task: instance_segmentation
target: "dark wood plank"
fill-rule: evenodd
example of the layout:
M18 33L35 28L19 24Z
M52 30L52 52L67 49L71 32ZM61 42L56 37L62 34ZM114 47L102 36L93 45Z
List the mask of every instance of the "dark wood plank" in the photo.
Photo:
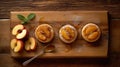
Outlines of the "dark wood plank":
M69 0L71 1L67 0L11 0L13 1L9 0L0 0L0 18L11 18L9 17L10 15L10 11L51 11L49 10L54 11L62 11L66 10L64 11L69 10L93 10L91 11L96 10L105 10L109 11L109 15L110 14L112 18L120 18L120 7L119 9L120 5L120 0Z
M0 19L0 53L9 53L10 52L9 48L10 36L9 38L10 34L10 29L9 25L10 27L10 23L9 19Z
M109 44L110 50L110 52L115 53L120 53L120 20L118 19L114 20L112 20L108 23L110 23L110 34L109 39L110 37L110 44L109 42L110 46Z
M80 58L76 58L78 59L75 58L69 59L36 59L26 66L27 67L120 67L119 63L120 65L120 54L116 53L112 54L112 52L110 56L108 59L99 59L101 58L97 59L88 59L82 58L84 59ZM26 59L16 59L10 58L12 57L8 54L0 54L0 66L3 67L23 67L22 64L25 60L28 60Z

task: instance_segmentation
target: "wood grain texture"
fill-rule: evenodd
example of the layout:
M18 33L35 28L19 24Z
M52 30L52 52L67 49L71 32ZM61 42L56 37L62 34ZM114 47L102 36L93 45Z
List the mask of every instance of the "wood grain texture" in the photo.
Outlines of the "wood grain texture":
M1 20L0 21L0 53L9 53L10 52L9 48L9 44L7 43L10 43L10 36L9 38L10 34L10 29L9 25L10 27L10 23L9 19L3 19ZM3 32L2 33L2 31L3 31Z
M116 19L118 20L110 20L109 23L109 29L110 27L109 31L110 29L110 34L109 39L110 37L110 43L109 41L110 45L109 47L110 47L109 51L110 49L110 53L114 53L112 54L116 53L120 53L120 48L119 50L120 46L120 40L119 42L120 38L120 29L119 31L120 27L119 29L120 25L120 20ZM10 24L10 20L8 19L3 20L5 19L1 20L0 21L0 53L9 53L9 46L9 42L6 42L6 40L9 41L10 41L9 35L10 37L9 33L10 35L10 28L8 28ZM7 47L8 49L6 49Z
M24 60L25 59L14 60L16 59L11 58L10 54L9 53L9 44L6 40L6 38L8 42L9 36L9 29L6 29L6 28L9 24L10 21L8 20L4 21L2 20L1 22L1 19L10 18L10 11L31 11L48 11L52 10L51 11L74 10L105 10L109 11L109 24L110 30L109 28L110 34L109 39L110 37L109 48L109 59L107 59L107 62L103 60L99 61L99 60L96 61L92 59L93 60L88 60L87 58L85 62L84 60L86 59L68 59L70 60L62 59L51 59L53 60L48 59L44 60L46 59L40 60L42 59L35 60L27 66L25 67L120 67L120 33L120 12L120 0L0 0L0 34L0 66L3 67L24 67L21 65ZM5 31L4 29L5 27Z
M36 15L35 19L30 22L29 24L25 25L28 31L29 36L31 36L35 38L34 34L35 32L36 27L41 24L49 24L53 27L55 34L53 41L48 44L50 44L54 45L56 48L54 53L46 53L42 56L40 57L47 58L63 58L80 57L107 57L108 47L108 16L107 11L36 11L26 11L22 12L11 12L11 23L10 27L12 28L16 25L20 23L20 21L17 17L17 14L21 14L25 16L26 16L30 13L35 13ZM97 24L100 28L102 33L101 34L101 38L95 43L89 43L84 40L81 36L81 30L84 25L88 23L93 23ZM59 36L58 32L61 27L66 24L70 24L74 26L77 30L78 32L78 36L74 43L68 44L63 43L59 38ZM41 49L41 45L47 45L40 43L36 38L37 46L38 44L36 51L30 52L26 52L24 49L22 52L18 53L16 53L11 50L11 56L16 57L31 57L37 54ZM16 38L11 35L12 38L10 39ZM41 16L44 19L40 20ZM68 46L72 48L70 50L68 47ZM68 50L70 51L67 51Z
M119 58L120 54L115 53L113 54L112 52L110 58L106 59L100 59L102 58L97 59L93 58L89 59L82 58L84 59L80 58L75 59L77 58L65 59L36 59L26 66L25 67L119 67L120 65L119 66L120 60L120 56ZM28 59L23 58L25 59L16 59L10 58L12 57L8 54L0 54L0 60L1 58L0 65L2 67L23 67L22 65L22 61L23 62Z
M0 0L0 18L10 18L10 11L61 11L65 10L63 11L79 10L91 10L89 11L93 10L91 11L96 10L94 11L99 10L97 11L101 10L105 10L109 11L109 15L110 14L112 18L118 18L116 19L120 18L120 12L119 14L120 7L119 9L120 5L120 0L69 0L71 1L67 0L11 0L13 1L9 0Z
M120 22L117 18L117 20L112 20L108 23L110 23L110 38L109 36L110 40L110 47L109 45L110 49L110 53L112 51L114 53L120 53ZM119 45L118 46L118 44L119 44ZM115 45L117 46L114 46Z
M120 40L119 42L120 38L119 40L120 36L120 29L119 31L120 23L119 24L120 20L110 20L109 22L110 32L110 37L109 35L110 39L109 48L110 48L109 51L109 55L108 59L93 59L95 60L91 59L73 59L75 58L71 59L37 59L32 62L27 66L25 67L71 67L69 66L74 67L78 67L80 66L85 67L89 67L87 66L92 67L119 67L120 65L119 66L120 62ZM7 34L8 36L9 31L5 31L6 33L6 34L3 33L1 32L5 30L0 30L0 34L3 36L0 36L0 58L1 59L0 63L1 67L22 67L22 62L28 59L15 59L11 58L10 53L9 55L9 50L5 48L9 48L9 43L4 40L1 40L2 39L4 39L6 35ZM9 19L7 20L0 20L0 29L4 27L4 26L7 27L5 26L9 25L10 20ZM7 35L7 39L9 38ZM4 24L6 25L1 25ZM8 28L7 30L9 30ZM118 33L115 33L116 32ZM4 43L5 42L7 43ZM4 47L5 46L7 47Z

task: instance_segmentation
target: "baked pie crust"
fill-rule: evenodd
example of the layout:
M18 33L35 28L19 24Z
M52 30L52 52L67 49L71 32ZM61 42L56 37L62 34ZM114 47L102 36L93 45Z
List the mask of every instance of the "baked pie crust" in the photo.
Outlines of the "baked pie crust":
M51 26L47 24L42 24L38 26L35 31L35 36L39 41L43 43L47 43L51 41L52 40L54 36L54 32L52 26Z
M75 42L75 40L77 37L77 30L71 25L66 25L62 27L61 27L59 31L59 36L62 41L66 43L72 43L74 40Z
M82 36L85 40L89 42L93 42L97 41L100 37L101 33L100 29L96 24L92 23L89 23L85 25L82 29Z

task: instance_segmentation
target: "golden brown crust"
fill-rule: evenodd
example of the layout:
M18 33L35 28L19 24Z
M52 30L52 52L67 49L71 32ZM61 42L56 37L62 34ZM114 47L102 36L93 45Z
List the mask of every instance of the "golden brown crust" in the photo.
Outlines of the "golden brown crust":
M74 41L75 40L77 36L77 32L75 28L73 26L69 25L66 25L62 27L59 31L59 35L60 39L66 43L70 43Z
M99 39L99 38L101 34L100 28L95 24L91 23L89 23L85 25L82 30L82 35L85 40L89 42L94 42Z
M54 33L53 29L50 25L46 24L42 24L38 26L35 31L35 35L38 40L43 43L46 43L51 41L54 35Z

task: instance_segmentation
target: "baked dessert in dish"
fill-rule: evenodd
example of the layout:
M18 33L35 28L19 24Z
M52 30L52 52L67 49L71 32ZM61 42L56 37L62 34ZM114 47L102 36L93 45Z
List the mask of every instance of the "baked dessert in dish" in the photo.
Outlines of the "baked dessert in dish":
M54 35L54 31L52 27L53 26L51 26L48 24L42 24L38 26L35 31L35 36L39 41L43 43L47 43L51 41L53 39Z
M75 40L77 37L77 30L71 25L64 25L64 26L60 28L59 32L59 36L62 41L66 43L72 43L74 40L75 42Z
M85 25L82 29L82 36L85 40L89 42L93 42L97 41L100 37L101 33L100 28L98 27L99 26L93 23L89 23Z

